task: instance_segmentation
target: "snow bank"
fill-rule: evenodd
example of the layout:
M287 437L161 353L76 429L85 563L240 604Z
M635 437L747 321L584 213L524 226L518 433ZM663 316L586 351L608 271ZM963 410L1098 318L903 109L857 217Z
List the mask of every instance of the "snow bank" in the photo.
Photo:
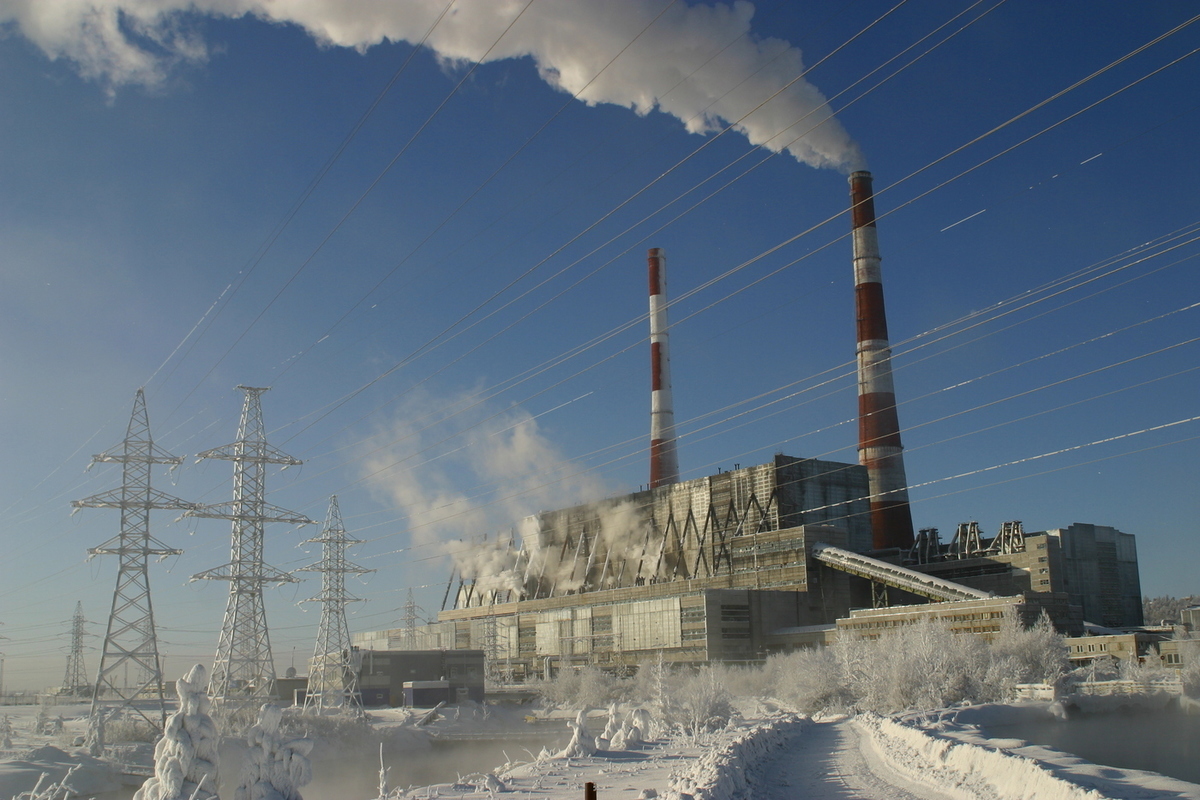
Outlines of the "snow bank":
M1200 800L1200 785L1152 772L1093 763L1066 752L1016 739L991 738L988 729L1062 714L1058 703L984 704L925 712L913 712L892 718L899 725L964 746L1005 754L1010 759L1021 759L1034 763L1056 780L1095 792L1084 797L1103 797L1124 800ZM982 764L981 769L1000 768L1008 762L990 761ZM874 742L885 757L887 744L877 737ZM1145 709L1153 706L1154 700L1148 700Z
M1031 797L1040 800L1104 800L1105 796L1093 789L1088 789L1054 776L1037 761L1009 753L1002 749L961 742L942 734L919 728L912 724L867 713L855 719L859 728L869 735L878 753L890 767L914 781L933 785L946 794L971 800L994 797L1000 800L1024 800Z
M33 790L41 780L43 790L48 784L61 782L70 774L68 782L75 796L87 797L119 790L121 785L118 776L114 774L111 765L82 753L71 754L52 746L44 746L31 750L22 759L0 762L0 798L8 798Z
M751 796L751 787L747 780L747 774L752 772L758 764L783 747L787 747L809 722L808 718L797 715L791 715L739 732L719 746L712 748L693 765L671 779L666 797L686 800L687 795L696 800L728 800Z

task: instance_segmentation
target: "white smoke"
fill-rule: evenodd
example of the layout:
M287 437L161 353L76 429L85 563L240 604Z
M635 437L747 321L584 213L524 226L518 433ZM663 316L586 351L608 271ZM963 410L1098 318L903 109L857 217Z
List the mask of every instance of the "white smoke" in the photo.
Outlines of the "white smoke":
M679 118L692 133L706 133L732 125L753 144L788 152L804 164L848 170L862 166L858 149L835 118L823 95L805 80L794 80L804 71L801 52L782 40L751 35L752 3L705 5L672 4L656 22L663 0L538 0L500 37L526 5L525 0L457 0L426 43L446 63L489 61L530 57L545 82L590 104L608 103L626 107L643 116L656 109ZM420 42L448 0L21 0L0 0L0 26L14 26L53 59L70 59L86 78L98 80L112 92L122 85L158 86L178 63L202 64L208 57L207 45L195 31L203 16L238 17L250 15L272 22L299 25L321 44L364 50L385 41Z
M447 438L448 428L441 424L422 431L436 416L471 405L470 396L455 397L442 396L410 401L394 421L361 446L367 451L361 463L374 491L403 512L415 546L435 547L452 556L465 580L489 578L479 589L519 589L527 566L516 558L524 535L515 535L516 547L509 547L513 525L539 511L591 501L609 492L606 486L565 457L541 431L536 420L518 408L498 414L482 407L453 417L460 435L437 444Z

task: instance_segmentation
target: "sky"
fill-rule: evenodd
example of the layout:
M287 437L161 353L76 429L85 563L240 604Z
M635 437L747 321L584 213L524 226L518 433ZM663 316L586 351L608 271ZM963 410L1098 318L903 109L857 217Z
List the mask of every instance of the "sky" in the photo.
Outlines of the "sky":
M424 618L441 608L453 552L505 533L531 512L637 490L647 482L649 386L645 249L666 250L675 413L684 479L790 455L856 462L853 296L846 175L861 167L873 171L895 378L915 524L950 534L971 519L989 536L1011 519L1033 532L1088 521L1136 534L1144 594L1197 594L1197 442L1200 431L1200 223L1196 208L1200 28L1191 2L880 1L700 4L684 0L421 0L410 4L233 0L0 0L0 437L7 449L0 463L0 640L6 688L39 688L62 681L75 602L91 621L86 664L94 672L115 582L115 558L86 553L118 533L119 514L70 503L120 485L120 467L88 462L123 439L137 388L144 387L155 443L186 461L154 473L155 487L192 502L219 503L233 496L230 463L194 457L236 439L243 385L259 387L269 442L305 463L267 474L268 501L319 523L267 527L266 562L288 573L319 559L314 538L334 494L366 575L349 579L351 631L397 627L410 590ZM225 582L188 580L229 560L229 523L154 511L152 534L185 553L151 565L150 580L167 678L212 658L228 592ZM278 669L303 668L317 635L319 576L298 572L299 581L267 590L266 609Z

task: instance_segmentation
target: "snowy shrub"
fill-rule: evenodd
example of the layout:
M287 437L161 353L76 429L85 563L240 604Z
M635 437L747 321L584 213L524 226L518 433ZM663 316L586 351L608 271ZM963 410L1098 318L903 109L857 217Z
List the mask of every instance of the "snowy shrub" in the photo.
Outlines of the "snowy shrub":
M859 707L882 713L915 708L937 708L963 701L976 701L983 698L981 676L986 675L989 660L986 643L979 637L953 634L946 625L934 620L923 620L877 640L854 640L838 643L834 648Z
M63 800L75 796L75 792L68 782L74 772L78 769L78 765L71 767L59 782L46 783L47 775L43 772L32 790L21 792L14 796L11 800Z
M668 719L671 713L671 693L668 688L672 678L672 668L665 663L661 653L655 662L642 662L628 688L627 698L631 701L645 706L653 710L653 715L657 720L664 721ZM645 732L647 736L655 737L658 732L653 733Z
M800 711L810 714L823 710L843 708L852 705L854 698L847 685L840 661L832 648L816 648L770 657L763 669L769 693Z
M208 713L210 703L206 692L207 678L204 667L196 664L187 674L176 682L179 710L168 718L162 737L155 747L155 773L135 794L133 800L213 800L217 797L219 737L214 723Z
M723 728L733 715L730 693L717 681L717 672L709 667L695 673L678 675L672 683L669 721L695 742L702 734Z
M829 647L773 656L764 665L763 694L770 694L804 713L855 708L887 713L908 709L933 708L961 702L989 702L1007 699L1016 683L1055 682L1066 672L1067 652L1061 637L1044 616L1028 630L1015 618L1006 618L992 644L976 636L954 633L939 621L927 620L901 627L878 639L847 639Z
M141 742L152 743L158 739L160 732L157 727L144 719L128 716L108 720L104 723L103 730L104 739L108 744Z
M1200 698L1200 640L1189 640L1181 643L1180 647L1184 668L1180 670L1179 677L1186 695L1193 698Z
M1010 697L1014 685L1020 683L1055 683L1069 670L1068 651L1062 636L1055 631L1044 609L1034 625L1026 629L1014 614L1003 618L999 631L991 643L991 661L987 682L997 700Z
M746 666L714 664L712 668L716 674L717 682L725 688L731 696L737 697L756 698L765 697L772 694L773 687L771 674L768 670L756 666L750 667Z
M234 800L303 800L299 790L312 779L311 765L308 758L314 744L311 739L298 739L287 741L280 735L281 708L266 703L261 707L257 723L247 731L246 742L248 747L245 766L234 794Z
M566 747L554 757L558 758L575 758L589 756L595 754L594 738L588 732L586 726L586 711L580 710L573 721L568 723L572 731L572 738Z
M603 707L625 695L626 680L604 673L594 666L588 665L577 669L564 668L551 680L542 682L538 685L541 696L548 705L562 708Z

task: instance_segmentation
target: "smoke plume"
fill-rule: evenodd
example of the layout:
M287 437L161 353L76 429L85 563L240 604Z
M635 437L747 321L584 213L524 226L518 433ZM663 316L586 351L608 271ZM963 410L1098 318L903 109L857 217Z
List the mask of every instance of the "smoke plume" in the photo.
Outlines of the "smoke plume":
M474 402L468 395L428 397L410 401L394 420L364 444L363 470L376 494L402 511L414 545L438 548L452 557L465 580L489 578L479 589L519 589L526 566L516 558L525 530L509 533L518 522L539 511L592 501L608 492L607 487L564 456L540 430L537 421L526 412L517 409L498 414L482 407L454 417L460 434L446 441L448 430L443 424L423 431L437 415L447 415Z
M781 39L756 37L750 31L754 8L749 2L709 5L666 4L665 0L540 0L527 6L522 0L457 0L426 41L439 59L453 65L480 60L531 58L544 82L589 104L612 103L644 115L656 110L678 117L691 133L707 133L731 124L751 142L778 152L784 148L803 164L847 170L861 167L859 150L833 115L822 93L798 76L804 71L801 52ZM84 77L100 82L111 92L124 85L158 86L180 63L203 64L209 51L198 31L204 16L233 17L253 16L274 23L298 25L322 45L365 49L385 41L419 42L445 7L447 0L423 0L351 2L344 0L0 0L0 26L14 26L52 58L72 61Z

